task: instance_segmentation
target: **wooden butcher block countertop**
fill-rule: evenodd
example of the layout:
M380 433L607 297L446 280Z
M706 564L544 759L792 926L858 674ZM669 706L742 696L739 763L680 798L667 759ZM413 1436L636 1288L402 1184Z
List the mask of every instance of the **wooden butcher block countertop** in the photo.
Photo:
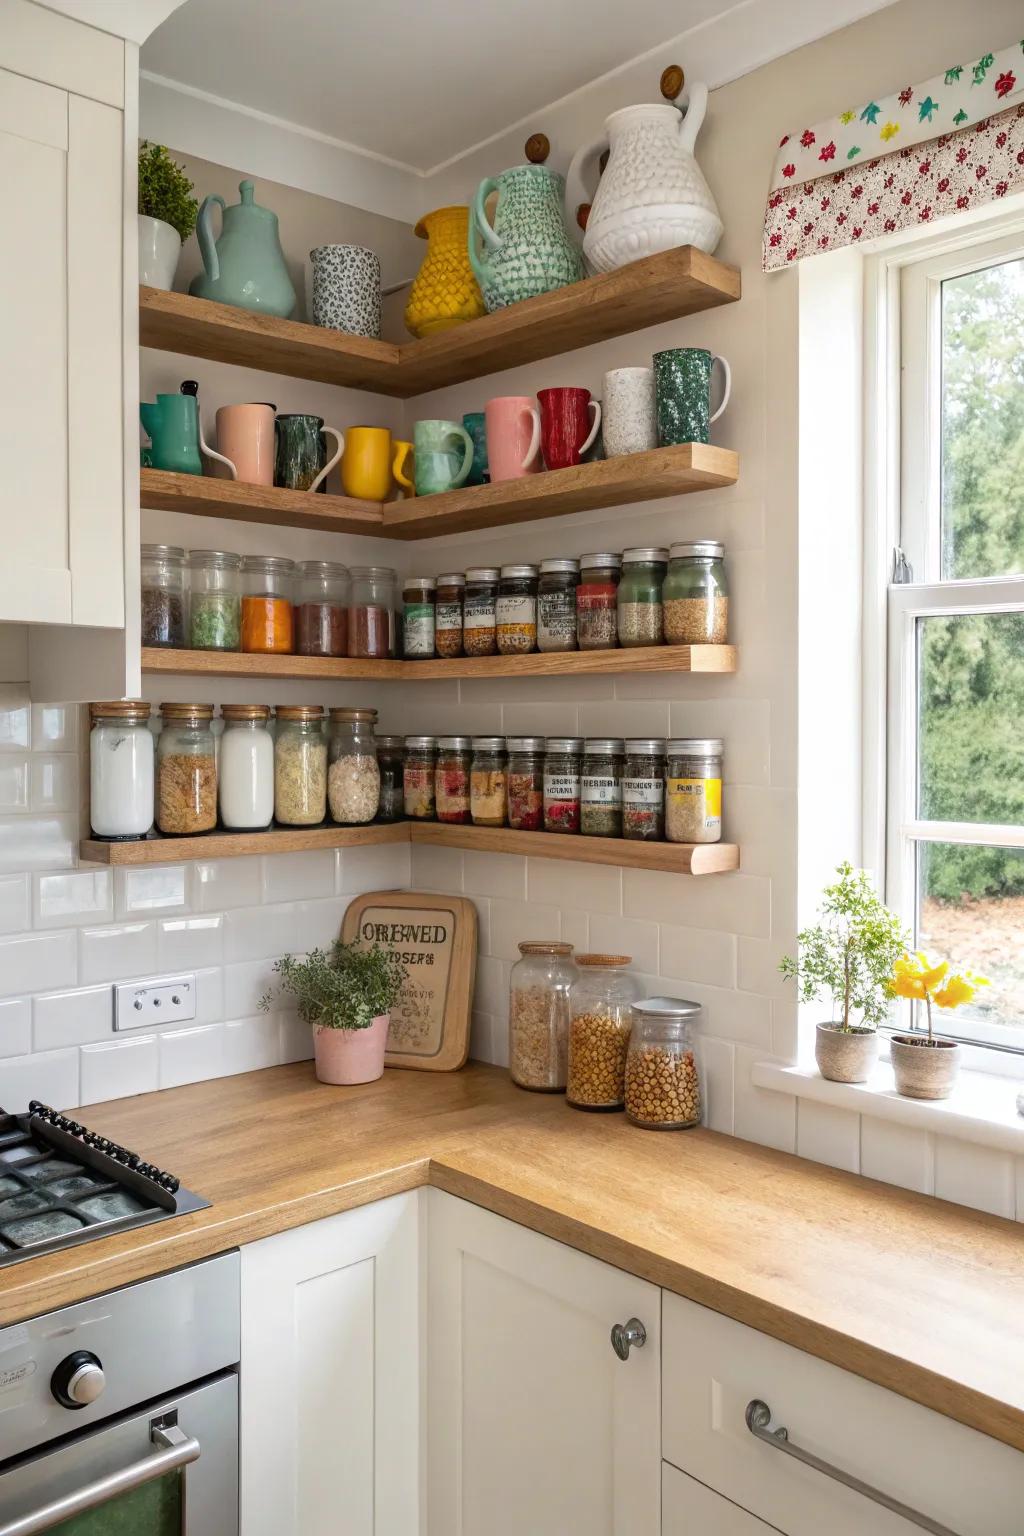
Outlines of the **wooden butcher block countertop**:
M186 1186L213 1201L207 1210L0 1269L0 1324L9 1323L309 1221L426 1184L460 1196L774 1336L1024 1450L1024 1336L1018 1324L1024 1293L1024 1227L707 1131L655 1135L632 1127L620 1116L592 1116L569 1109L562 1098L519 1092L500 1069L476 1065L454 1074L389 1071L379 1083L344 1090L319 1085L308 1062L88 1107L81 1112L87 1124L178 1175Z

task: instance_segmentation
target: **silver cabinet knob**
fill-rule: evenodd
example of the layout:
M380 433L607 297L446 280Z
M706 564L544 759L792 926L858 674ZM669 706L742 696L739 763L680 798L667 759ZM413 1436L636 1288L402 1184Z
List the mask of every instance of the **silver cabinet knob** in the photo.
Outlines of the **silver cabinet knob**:
M54 1396L63 1406L74 1409L87 1407L98 1399L104 1390L106 1383L104 1370L98 1357L90 1352L82 1350L67 1356L54 1371L51 1381L51 1388Z
M613 1349L620 1360L627 1361L631 1347L642 1348L647 1341L646 1329L640 1320L634 1317L624 1324L617 1323L612 1327L610 1336Z

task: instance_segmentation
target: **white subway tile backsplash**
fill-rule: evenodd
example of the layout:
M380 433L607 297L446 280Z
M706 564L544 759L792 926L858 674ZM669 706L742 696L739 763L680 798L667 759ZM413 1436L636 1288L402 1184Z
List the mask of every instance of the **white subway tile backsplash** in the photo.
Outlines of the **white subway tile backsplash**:
M49 871L74 868L78 838L78 817L70 815L53 816L27 814L0 818L0 873L44 870Z
M860 1117L855 1111L821 1103L808 1099L801 1099L797 1106L797 1154L802 1157L855 1173L860 1171Z
M230 1019L256 1016L261 1011L260 1004L265 995L271 994L272 1000L271 1011L277 1013L288 1006L287 999L280 994L273 970L273 961L268 958L227 965L223 972L224 997L223 1006L224 1017Z
M723 798L724 814L728 817L728 786L744 784L769 784L771 769L771 707L767 700L737 699L684 699L673 699L670 709L670 735L681 737L721 737L724 743L723 777L726 787Z
M343 917L351 900L350 896L339 896L325 900L296 903L292 907L297 934L297 947L303 951L316 947L327 948L340 938Z
M572 944L576 953L586 953L591 949L590 938L590 915L586 911L562 909L561 918L561 938L566 942Z
M227 966L243 961L260 960L268 956L275 957L301 949L293 906L266 905L232 910L224 914L224 961Z
M937 1197L1009 1218L1015 1216L1015 1178L1014 1159L1010 1153L944 1136L936 1136L934 1142L934 1192Z
M0 1104L8 1113L23 1113L31 1099L38 1099L59 1110L75 1108L79 1103L79 1054L76 1048L35 1054L0 1060Z
M217 1022L225 1016L224 1001L224 971L218 967L201 969L196 972L197 1009L195 1023L200 1024Z
M116 980L154 975L157 968L156 923L141 921L78 929L80 961L79 980L83 983Z
M278 1015L280 1060L282 1064L312 1059L314 1051L311 1026L292 1011Z
M34 754L30 761L30 806L34 812L59 812L76 810L78 801L78 759L75 754L66 753L50 755Z
M703 1107L703 1123L711 1130L730 1135L734 1133L734 1102L735 1048L731 1043L701 1034L698 1038L698 1060L702 1077Z
M486 897L468 898L475 909L477 917L477 940L479 953L488 954L494 953L491 932L491 906L490 899ZM419 890L419 884L414 880L413 885Z
M934 1162L932 1136L926 1131L863 1114L861 1118L861 1174L866 1177L889 1183L924 1194L934 1193Z
M527 862L527 892L529 901L585 909L591 912L617 915L622 912L622 870L616 867L586 864L571 860L531 858Z
M476 1007L499 1022L503 1030L507 1027L511 962L486 956L478 957L474 1002Z
M526 896L526 859L517 855L505 855L467 849L463 855L463 889L467 895L485 895L511 900L524 900Z
M82 1046L80 1054L80 1071L81 1075L80 1104L86 1105L121 1097L155 1091L159 1085L158 1074L158 1047L155 1035L124 1038L109 1042Z
M32 1047L31 1014L31 1000L26 997L7 999L0 1003L0 1057L20 1056L31 1051Z
M493 1022L489 1015L474 1010L471 1022L470 1047L470 1059L499 1065L497 1050L492 1034Z
M77 748L79 737L79 718L81 706L74 704L33 703L31 707L31 740L35 751L47 750L54 752L72 752Z
M50 928L78 926L86 922L99 922L113 917L113 889L112 872L108 869L81 869L77 871L33 875L33 919L35 927Z
M38 1052L110 1039L113 1031L113 987L110 983L39 994L33 1000L33 1042Z
M0 814L8 814L26 811L29 807L30 779L30 758L0 757Z
M161 972L192 970L219 965L223 960L224 917L220 913L182 918L165 918L157 921L157 969Z
M268 902L285 902L335 895L335 850L324 849L311 851L267 856L262 859L263 873L263 899Z
M737 937L730 933L699 929L672 927L663 924L660 931L660 970L663 975L686 979L694 983L720 987L733 987L737 981Z
M189 909L189 865L176 865L121 868L114 871L114 911L117 918L137 916L180 915Z
M659 934L655 923L591 912L589 922L589 945L594 952L630 954L634 970L658 974Z
M519 901L509 901L493 898L490 902L490 947L484 952L502 960L517 961L520 957L519 942L529 939L560 939L560 911L557 907Z
M796 1151L796 1099L793 1095L757 1087L751 1080L751 1069L755 1062L764 1059L765 1052L738 1045L735 1050L734 1105L734 1134L743 1139L753 1141L790 1153Z
M624 869L623 874L623 912L627 915L681 926L768 938L771 932L771 882L765 878L747 876L741 873L694 877L639 869Z
M75 982L77 969L76 934L72 931L52 933L31 933L0 939L0 997L39 992L48 987L70 985Z
M347 848L337 850L335 889L340 894L356 894L377 889L384 890L406 888L411 884L411 847L406 844L384 844L386 845Z
M462 850L426 845L417 845L411 848L411 874L412 884L415 889L460 894L463 890L463 854Z
M219 911L228 908L256 907L261 903L262 881L261 859L257 857L240 857L229 859L197 862L193 868L193 905L198 912Z
M11 934L26 930L31 924L31 898L30 877L26 874L0 875L0 934Z
M277 1065L281 1062L280 1019L273 1015L259 1015L230 1021L224 1025L223 1050L223 1070L226 1075L258 1070Z
M0 753L26 751L31 747L31 708L25 687L19 684L0 684Z
M164 1089L223 1075L226 1069L225 1054L225 1033L223 1023L180 1030L165 1030L158 1038L159 1060L159 1087Z

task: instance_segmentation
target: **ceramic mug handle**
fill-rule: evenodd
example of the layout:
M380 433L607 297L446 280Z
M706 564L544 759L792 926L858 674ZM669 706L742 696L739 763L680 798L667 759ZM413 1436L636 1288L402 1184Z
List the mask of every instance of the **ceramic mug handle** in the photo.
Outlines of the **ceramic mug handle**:
M325 434L335 437L338 446L334 455L325 465L308 488L309 492L315 492L331 470L340 460L344 451L345 442L343 434L338 430L325 425L322 430Z
M584 456L594 444L601 426L602 416L602 407L599 401L592 399L588 403L588 408L592 416L592 423L590 432L578 451L580 458Z
M448 436L455 438L461 438L463 443L463 463L453 479L451 488L455 489L464 485L472 469L474 453L474 446L473 441L466 429L460 425L454 424Z
M415 494L415 487L414 480L405 473L405 464L413 453L412 444L402 442L396 444L392 467L392 474L397 484L405 490Z
M724 378L722 399L717 409L710 417L709 425L717 420L723 413L729 401L731 390L731 371L728 362L724 357L713 355L712 360L712 371L715 364L719 364L723 372Z
M541 414L538 406L533 405L524 413L529 415L532 422L531 439L526 453L522 461L521 468L528 471L538 459L541 447Z
M200 447L204 455L215 461L224 465L229 469L231 480L238 480L237 466L227 457L211 449L204 439L200 415L197 403L197 417Z

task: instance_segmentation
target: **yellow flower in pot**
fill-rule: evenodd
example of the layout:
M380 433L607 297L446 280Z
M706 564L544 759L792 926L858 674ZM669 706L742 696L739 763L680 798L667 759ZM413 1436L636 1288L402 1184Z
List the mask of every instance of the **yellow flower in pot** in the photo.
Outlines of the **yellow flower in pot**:
M891 1043L891 1053L897 1091L904 1096L933 1100L947 1098L952 1091L960 1066L961 1051L958 1042L934 1037L932 1006L951 1011L973 1000L979 988L989 984L987 979L968 970L954 970L949 961L935 958L922 951L906 952L896 963L888 985L890 995L916 1003L924 1002L926 1008L927 1032L893 1035Z

